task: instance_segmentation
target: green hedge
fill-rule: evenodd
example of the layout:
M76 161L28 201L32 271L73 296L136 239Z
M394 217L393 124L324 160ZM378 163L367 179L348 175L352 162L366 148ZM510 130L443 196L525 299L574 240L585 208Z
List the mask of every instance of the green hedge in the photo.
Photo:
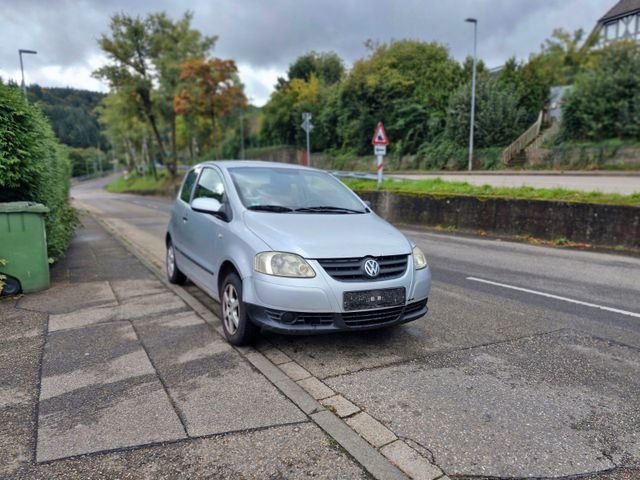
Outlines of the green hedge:
M50 210L45 219L47 234L49 256L56 259L64 253L78 223L77 214L69 203L69 194L71 167L66 148L58 143L48 122L39 109L27 103L18 88L0 84L0 202L23 201L32 201L46 205Z

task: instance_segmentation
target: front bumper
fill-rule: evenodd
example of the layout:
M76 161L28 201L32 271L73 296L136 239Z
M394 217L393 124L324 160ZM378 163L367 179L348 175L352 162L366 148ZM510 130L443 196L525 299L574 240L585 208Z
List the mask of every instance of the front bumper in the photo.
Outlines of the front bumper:
M402 306L345 312L295 312L273 309L253 304L247 304L248 314L252 321L264 329L278 333L293 334L315 334L345 331L357 331L368 330L402 324L418 319L425 315L428 310L427 304L428 298L418 301L412 302Z

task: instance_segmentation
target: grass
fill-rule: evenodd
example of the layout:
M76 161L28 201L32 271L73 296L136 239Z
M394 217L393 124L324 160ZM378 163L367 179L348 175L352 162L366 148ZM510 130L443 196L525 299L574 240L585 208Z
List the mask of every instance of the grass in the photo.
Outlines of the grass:
M114 193L133 192L156 192L160 194L165 191L168 194L173 194L177 185L181 182L182 174L179 173L177 179L171 179L167 171L162 170L158 172L158 179L150 175L141 176L134 173L130 174L127 179L121 177L108 184L106 187L107 191Z
M541 200L571 202L621 205L640 206L640 192L629 195L625 195L595 192L588 192L555 188L551 189L539 189L525 186L521 187L495 187L488 185L473 185L466 182L446 181L439 178L420 180L401 180L387 179L383 181L382 189L399 193L445 196L460 195L476 196L482 198L507 198L533 200ZM376 182L372 180L348 179L342 181L353 190L366 191L376 190Z

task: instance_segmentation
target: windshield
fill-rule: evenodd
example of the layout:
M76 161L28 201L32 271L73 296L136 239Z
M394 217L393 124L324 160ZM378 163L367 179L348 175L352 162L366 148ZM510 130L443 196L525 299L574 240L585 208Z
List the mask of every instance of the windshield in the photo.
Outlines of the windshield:
M249 167L237 167L228 169L242 202L248 209L284 213L298 212L303 213L365 213L366 209L354 194L339 181L329 174L310 170L287 168Z

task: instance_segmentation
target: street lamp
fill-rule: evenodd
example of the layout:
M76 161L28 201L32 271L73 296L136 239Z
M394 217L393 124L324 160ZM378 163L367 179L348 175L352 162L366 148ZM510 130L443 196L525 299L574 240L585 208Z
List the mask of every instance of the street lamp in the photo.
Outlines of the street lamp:
M27 97L26 87L24 77L24 72L22 55L25 54L37 54L37 52L33 50L19 49L19 53L20 63L22 78L21 87L23 91L25 98Z
M472 170L473 155L474 131L475 109L476 79L477 50L477 19L473 18L467 18L464 22L472 23L474 27L474 45L473 62L472 85L471 110L470 121L469 153L469 158L468 171Z

